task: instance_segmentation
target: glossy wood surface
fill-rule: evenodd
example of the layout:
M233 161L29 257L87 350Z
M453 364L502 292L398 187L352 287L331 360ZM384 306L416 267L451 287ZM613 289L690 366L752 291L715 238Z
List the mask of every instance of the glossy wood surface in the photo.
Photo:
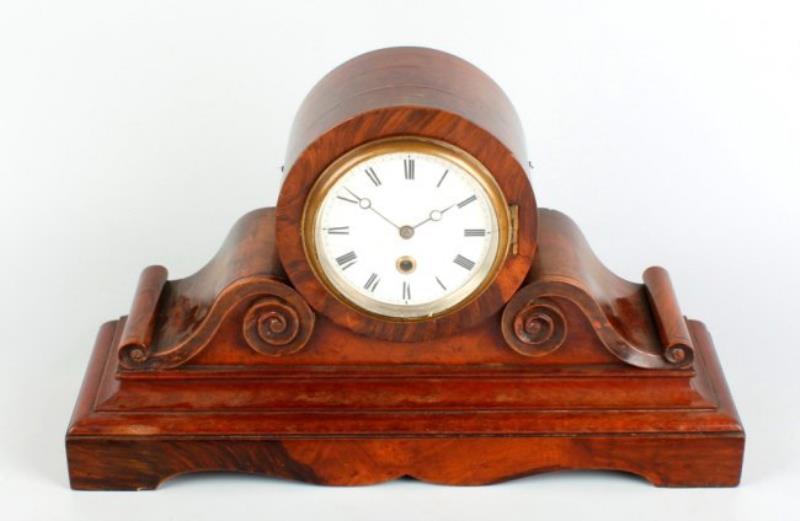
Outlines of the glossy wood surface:
M525 167L527 161L522 130L516 113L502 90L480 70L461 59L439 51L417 48L393 48L373 52L354 58L325 76L312 90L299 110L291 134L286 166L287 171L276 208L277 251L292 285L315 310L337 324L372 338L409 342L448 336L477 324L498 311L512 296L527 274L536 250L537 213L533 192ZM302 242L302 215L311 187L329 164L347 152L365 143L393 136L413 136L443 141L471 154L493 174L509 205L516 207L519 217L518 242L514 253L509 255L492 284L476 299L455 312L424 321L381 320L353 308L331 294L313 273Z
M96 380L87 377L67 439L67 451L72 487L82 490L153 489L166 479L189 472L221 471L255 473L330 485L365 485L407 476L434 483L466 485L486 484L540 472L568 469L616 470L636 474L659 486L732 486L738 484L744 447L744 437L705 328L699 322L688 323L699 349L701 365L693 379L705 381L714 400L704 407L600 408L552 409L546 406L512 411L490 408L421 411L417 413L354 409L329 412L311 409L288 411L228 407L221 411L140 410L131 412L95 409ZM91 364L96 370L113 351L114 322L102 328ZM595 394L623 386L630 377L603 385L591 384ZM180 379L196 398L204 388L193 381ZM588 390L569 383L563 390L576 393Z
M67 437L68 458L73 487L91 489L152 488L165 479L184 472L216 470L253 472L328 484L368 484L407 475L438 483L477 484L560 468L599 468L636 473L659 485L734 485L740 473L744 436L706 329L698 322L685 323L694 355L691 364L669 362L657 322L670 323L676 310L657 320L652 310L665 309L673 297L615 277L594 258L585 262L568 261L575 251L584 261L592 253L575 224L561 213L543 210L540 215L542 246L525 288L550 287L553 280L572 281L546 302L563 320L563 338L543 356L522 352L504 337L504 313L456 336L414 344L368 339L317 315L308 338L279 355L260 349L244 334L264 299L281 298L283 312L293 306L288 282L265 243L274 245L272 209L248 213L235 227L216 259L192 278L163 282L161 295L152 295L164 272L154 268L146 269L130 315L102 327ZM124 354L144 338L131 324L154 324L145 360ZM635 367L637 360L608 345L621 339L659 365L655 368ZM274 307L265 310L263 344L281 346L286 338L273 339L269 321L276 318ZM252 244L258 245L262 259L242 267ZM186 309L209 309L201 320L187 320ZM175 352L192 345L192 356L174 358ZM603 315L581 303L590 298ZM650 307L648 298L666 302Z
M342 64L326 75L313 87L298 110L291 129L285 162L286 171L290 172L298 158L316 141L343 122L370 112L391 108L412 107L432 109L433 117L444 117L444 113L450 113L481 128L509 150L518 161L527 161L524 133L518 116L511 102L497 83L479 69L459 57L434 49L415 47L395 47L365 53ZM395 119L403 119L400 113Z
M369 484L405 476L443 484L485 484L534 473L563 469L603 469L634 473L659 486L734 486L740 478L745 436L707 329L699 322L685 320L667 271L657 266L644 271L642 284L618 277L595 256L576 224L563 213L537 208L525 167L527 161L520 123L507 97L485 74L461 59L429 49L401 48L376 51L349 61L321 80L300 108L290 137L286 175L277 207L251 211L236 223L216 256L193 276L171 281L164 266L150 266L143 271L128 315L102 325L65 439L71 484L76 489L152 489L168 478L188 472L221 471L256 473L323 484L346 485ZM443 140L475 156L492 174L517 217L518 242L487 291L456 312L427 321L399 322L369 317L330 295L310 269L301 236L303 210L311 186L326 166L349 150L368 141L401 134Z
M263 209L249 213L236 224L217 257L195 275L176 281L166 281L167 273L163 267L149 267L144 272L121 338L120 359L123 368L133 371L214 366L224 367L239 366L342 366L432 364L460 369L501 363L505 367L569 364L679 368L692 360L690 355L677 364L669 361L658 324L684 321L665 271L649 271L651 286L621 280L598 261L577 226L566 215L550 210L540 210L540 237L542 246L524 286L503 311L450 336L412 343L388 341L358 334L309 309L280 268L274 237L274 209ZM275 297L284 307L263 311L262 326L269 317L288 332L301 332L284 345L292 356L262 356L265 349L254 349L254 336L242 333L246 316L259 323L256 303ZM527 327L538 328L537 335L527 334L527 343L511 330L519 319L524 319ZM137 360L130 356L132 349L144 353ZM269 328L262 327L259 331L269 337ZM664 290L650 290L659 283ZM535 350L548 356L536 356Z

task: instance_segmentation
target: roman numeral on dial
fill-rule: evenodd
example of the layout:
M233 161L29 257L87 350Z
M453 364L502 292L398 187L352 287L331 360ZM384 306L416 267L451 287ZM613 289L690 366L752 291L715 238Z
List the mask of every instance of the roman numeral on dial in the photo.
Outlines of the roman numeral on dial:
M367 280L363 287L371 292L374 292L378 285L380 281L379 277L376 273L372 273Z
M407 301L411 299L411 292L410 283L406 281L403 281L402 286L402 296L403 300Z
M475 262L459 254L455 258L453 261L456 264L467 270L471 270L475 266Z
M442 175L436 186L437 188L441 186L442 183L449 172L449 170L445 170L445 171Z
M464 232L464 236L467 237L482 237L486 235L486 230L484 229L465 229Z
M356 204L358 204L358 201L353 199L348 198L340 195L335 196L339 199L349 203Z
M447 288L439 278L438 275L435 279L439 286L445 291L447 290Z
M349 235L349 226L340 226L338 227L328 227L326 230L328 234L333 235Z
M459 203L457 205L459 209L469 204L477 199L476 195L471 195L471 196Z
M410 158L404 160L404 176L406 180L415 180L415 160Z
M365 170L366 175L368 176L370 180L376 187L381 185L382 184L380 179L377 175L372 167L370 167Z
M338 265L344 270L356 263L357 257L356 253L353 251L344 254L340 256L335 259Z

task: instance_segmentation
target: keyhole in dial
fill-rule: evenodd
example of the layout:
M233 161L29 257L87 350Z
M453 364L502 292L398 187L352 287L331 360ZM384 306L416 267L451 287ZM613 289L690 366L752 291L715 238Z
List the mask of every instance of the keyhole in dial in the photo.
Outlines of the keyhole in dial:
M416 261L413 257L407 256L402 256L397 259L396 263L396 267L399 272L403 274L409 274L413 272L416 268Z

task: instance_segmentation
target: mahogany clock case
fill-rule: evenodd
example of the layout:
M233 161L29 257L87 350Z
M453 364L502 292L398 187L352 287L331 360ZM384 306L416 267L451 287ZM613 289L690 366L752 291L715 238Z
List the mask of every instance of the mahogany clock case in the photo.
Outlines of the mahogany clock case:
M290 136L285 166L287 173L282 185L276 209L278 255L291 283L313 308L339 325L371 337L399 341L424 340L451 334L470 326L497 312L520 285L528 271L536 249L537 212L533 191L525 169L527 162L521 123L509 100L495 82L468 62L442 52L415 48L392 48L365 54L343 64L324 77L311 91L298 110ZM412 323L382 320L357 312L335 297L313 272L303 245L303 210L314 183L329 164L363 144L397 136L410 136L447 143L477 159L493 175L513 213L516 230L515 254L509 255L493 282L481 295L455 312L429 320Z
M223 471L258 473L324 484L350 485L376 483L406 475L434 483L483 484L556 469L604 469L634 473L660 486L733 486L739 482L745 437L707 329L699 322L684 319L665 269L648 268L640 285L619 278L599 263L575 223L557 211L537 209L527 174L521 125L505 95L485 74L458 58L428 49L402 48L372 52L338 67L313 89L297 114L287 154L287 172L277 207L251 211L236 223L217 255L194 276L169 281L166 269L157 265L144 269L129 314L101 326L66 438L71 485L78 489L152 489L168 478L188 472ZM487 291L455 313L429 322L392 322L362 314L330 295L310 269L302 247L300 215L312 182L331 161L364 142L399 135L439 139L464 149L486 165L515 209L517 245Z

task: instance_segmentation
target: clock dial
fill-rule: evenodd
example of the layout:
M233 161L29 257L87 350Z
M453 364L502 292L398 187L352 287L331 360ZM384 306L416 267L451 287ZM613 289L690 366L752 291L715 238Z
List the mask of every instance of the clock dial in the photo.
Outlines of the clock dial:
M394 318L419 319L439 314L458 306L482 289L493 275L504 254L505 230L499 229L498 211L506 211L505 203L489 176L461 160L449 150L432 144L413 146L398 145L351 161L327 182L313 211L311 247L320 275L345 300L370 313Z

